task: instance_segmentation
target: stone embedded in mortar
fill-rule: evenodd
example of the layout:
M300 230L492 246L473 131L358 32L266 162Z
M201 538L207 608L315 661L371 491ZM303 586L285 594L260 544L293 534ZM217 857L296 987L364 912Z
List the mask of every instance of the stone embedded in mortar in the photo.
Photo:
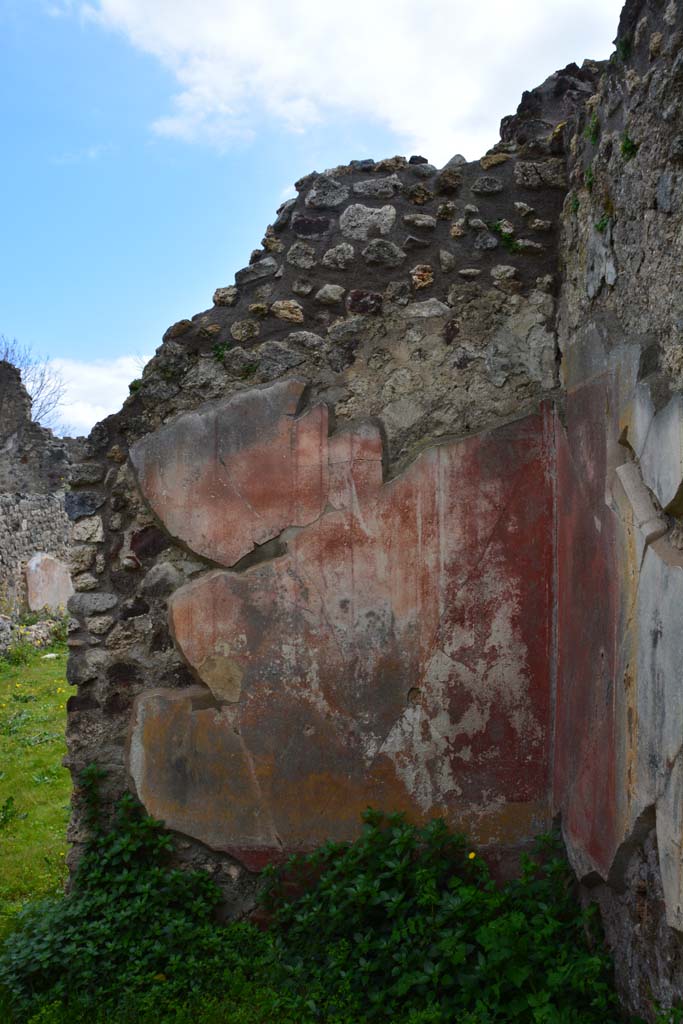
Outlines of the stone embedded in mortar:
M239 379L248 375L255 370L256 366L255 356L253 352L247 351L240 346L236 346L226 352L223 358L223 364L226 371L230 376L235 377Z
M351 204L341 214L339 224L343 235L356 240L365 240L379 235L384 236L391 232L396 220L396 209L392 206L385 206L378 208L369 207L359 204Z
M347 307L350 312L362 314L377 315L381 313L383 302L383 297L381 293L369 291L361 289L354 289L349 292L347 299Z
M315 299L316 302L323 305L338 305L342 300L346 290L343 286L326 283L316 292Z
M499 179L493 176L479 176L473 183L470 188L473 193L479 195L493 195L502 192L504 188L503 182Z
M447 305L434 298L419 302L413 302L409 303L405 310L404 316L409 319L422 319L445 316L449 315L451 311Z
M414 267L410 270L410 275L413 286L416 291L431 286L434 281L434 271L430 264L422 264Z
M405 189L406 198L415 205L422 206L431 202L435 197L433 192L420 182Z
M498 248L500 243L498 237L487 231L479 231L474 242L474 249L480 251L489 251Z
M405 223L417 228L425 230L433 230L436 228L437 222L436 218L430 215L422 214L404 214L402 219Z
M289 322L300 323L304 322L304 313L300 304L295 300L278 300L271 305L270 310L271 314L278 319L284 320Z
M298 241L294 243L288 251L285 258L288 263L301 269L309 269L315 266L317 262L317 257L315 248L311 245L305 242Z
M230 333L233 339L240 342L244 342L258 337L260 330L260 326L258 322L253 320L241 320L233 323L230 328Z
M98 483L103 479L104 473L103 467L97 463L82 463L80 464L72 464L70 471L70 482L72 486L79 486Z
M65 496L65 510L70 519L77 520L93 514L104 504L105 496L99 492L91 491L68 491Z
M301 346L309 350L313 351L322 349L324 343L322 338L318 335L312 332L306 331L299 331L288 334L286 341L296 346Z
M324 254L321 262L324 267L333 269L346 270L352 265L355 257L355 251L353 246L349 243L341 243L336 246L326 251Z
M279 268L278 262L271 256L267 256L246 268L238 271L235 275L235 279L238 284L247 284L260 279L275 275Z
M457 207L455 203L451 201L441 202L438 207L436 215L438 220L446 220L454 218L457 212Z
M305 358L302 353L293 351L279 341L268 341L261 345L258 352L259 360L258 373L261 379L268 381L274 380L303 363Z
M69 598L67 608L72 614L82 617L107 612L116 606L118 599L115 594L100 591L96 593L76 593Z
M430 248L433 240L426 238L408 235L402 242L402 246L405 251L420 249Z
M446 167L440 173L437 178L435 183L438 194L453 194L459 191L462 183L462 174L456 169L452 167Z
M282 231L288 224L293 210L297 202L296 198L292 198L286 201L277 209L277 217L273 226L275 231Z
M406 254L397 244L381 239L373 239L361 253L366 262L371 265L375 264L390 267L398 267L406 260Z
M567 178L564 160L557 157L540 162L526 161L520 160L515 163L514 172L514 181L517 186L530 189L544 189L548 188L567 189Z
M325 175L320 175L316 181L313 187L307 194L305 198L305 206L322 209L334 209L344 204L350 196L349 188L338 181Z
M442 272L447 273L451 271L455 268L457 262L455 256L447 250L441 249L439 252L439 262Z
M229 288L217 288L213 295L213 304L216 306L233 306L238 300L238 289L231 284Z
M356 315L347 318L336 320L328 329L328 336L334 341L339 342L343 342L357 337L363 333L367 327L368 322L366 317L362 315Z
M292 291L296 294L303 296L309 295L313 290L313 285L311 281L303 279L296 279L292 285Z
M410 171L415 177L424 178L429 178L434 176L438 169L432 164L427 161L410 166Z
M300 213L295 213L292 218L291 223L292 229L298 237L309 238L323 238L330 230L331 226L331 222L328 217L307 215Z
M395 174L384 178L368 179L364 181L358 182L353 185L353 192L358 195L379 200L392 198L401 190L401 179Z
M100 515L95 515L90 517L80 519L74 526L72 535L74 542L79 543L89 542L93 543L102 542L104 539L104 533L102 520Z
M493 167L500 165L506 162L510 159L510 154L500 152L495 153L491 153L484 156L480 161L480 165L484 170L488 170Z

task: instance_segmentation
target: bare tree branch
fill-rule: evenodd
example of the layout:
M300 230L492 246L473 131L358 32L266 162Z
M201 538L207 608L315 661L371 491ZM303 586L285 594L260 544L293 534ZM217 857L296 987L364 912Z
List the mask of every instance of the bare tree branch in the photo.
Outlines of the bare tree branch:
M16 339L9 339L0 334L0 359L11 363L20 371L22 381L32 400L32 417L34 421L50 428L57 433L64 433L64 426L59 415L66 391L66 383L61 374L48 357L35 356L29 346L20 344Z

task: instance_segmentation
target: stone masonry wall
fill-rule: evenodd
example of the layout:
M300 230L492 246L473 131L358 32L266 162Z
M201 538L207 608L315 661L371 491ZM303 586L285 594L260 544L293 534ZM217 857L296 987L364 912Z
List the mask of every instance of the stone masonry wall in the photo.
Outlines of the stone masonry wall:
M0 612L5 614L17 609L26 607L26 585L25 572L27 563L37 551L48 553L68 563L71 540L71 523L65 513L63 495L40 495L0 494Z
M533 121L508 122L506 139L475 164L456 157L440 171L420 157L355 162L298 182L299 199L286 202L234 285L217 288L212 309L172 326L121 412L94 428L70 496L76 541L70 679L79 691L69 702L69 762L75 774L92 759L108 767L111 797L129 786L178 833L178 857L215 868L234 912L249 902L255 865L328 836L351 837L366 803L403 807L416 817L442 812L505 862L550 822L547 795L550 742L554 416L544 399L556 392L558 352L554 333L558 216L566 188L565 147L573 96L591 96L596 69L571 67L551 80ZM71 862L76 861L83 831L76 798Z
M77 446L77 442L58 438L31 419L31 400L22 383L19 371L9 363L0 360L0 614L26 609L26 565L36 552L43 552L66 561L70 550L71 523L65 511L65 489L69 482L71 453Z
M622 13L615 57L604 70L594 96L588 100L571 147L570 190L562 217L561 259L564 279L559 302L558 330L566 404L563 428L558 435L559 547L558 677L554 803L561 815L569 853L589 897L599 900L616 958L618 981L627 1006L650 1017L653 999L666 1006L683 997L683 858L683 785L681 746L683 737L681 595L683 564L681 534L683 335L680 278L683 243L683 15L680 3L629 2Z
M366 803L406 810L413 818L445 813L508 871L529 839L558 816L585 898L600 902L625 1004L647 1018L681 993L683 803L680 597L683 540L683 346L678 278L683 246L681 3L628 0L612 61L564 68L523 98L516 114L502 121L500 143L474 164L456 157L439 171L420 157L359 161L302 179L234 284L216 289L213 308L171 326L121 412L94 428L74 473L68 506L76 537L69 678L78 691L68 702L69 763L74 773L94 759L108 769L108 800L129 788L175 833L177 860L208 867L222 884L231 914L250 910L259 865L328 836L351 837ZM70 832L73 867L85 834L77 789Z

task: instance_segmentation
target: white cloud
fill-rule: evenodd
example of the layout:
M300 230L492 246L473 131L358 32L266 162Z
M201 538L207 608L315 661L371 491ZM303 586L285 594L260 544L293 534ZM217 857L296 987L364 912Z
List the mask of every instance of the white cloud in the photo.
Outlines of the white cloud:
M66 385L65 399L60 409L60 418L68 428L68 432L74 435L87 434L96 423L120 409L128 394L128 384L141 375L142 368L149 357L124 356L111 360L85 361L57 358L51 362L63 377Z
M179 87L171 112L161 112L153 127L158 134L223 146L236 136L248 138L265 115L297 133L340 112L366 120L371 116L405 140L405 150L420 151L439 164L459 150L473 160L496 140L499 117L514 111L523 90L539 84L550 73L570 61L609 55L622 0L490 0L482 5L456 0L354 0L337 3L312 0L125 0L91 0L81 4L79 11L106 28L121 32L137 49L154 56L175 75Z
M112 151L114 147L108 143L106 144L95 144L76 151L63 153L52 158L50 162L57 166L63 166L96 161L103 155Z

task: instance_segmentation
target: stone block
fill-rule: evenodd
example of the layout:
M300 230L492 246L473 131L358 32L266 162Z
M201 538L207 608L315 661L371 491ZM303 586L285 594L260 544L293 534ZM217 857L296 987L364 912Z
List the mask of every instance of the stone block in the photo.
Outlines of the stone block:
M640 462L644 482L656 496L662 508L667 509L673 505L677 514L683 513L682 497L679 493L683 479L683 396L679 394L674 396L664 408L655 415L652 421L641 453Z
M29 561L26 568L27 595L29 607L32 611L38 611L45 608L54 613L63 613L74 590L68 568L64 563L49 554L37 553Z

